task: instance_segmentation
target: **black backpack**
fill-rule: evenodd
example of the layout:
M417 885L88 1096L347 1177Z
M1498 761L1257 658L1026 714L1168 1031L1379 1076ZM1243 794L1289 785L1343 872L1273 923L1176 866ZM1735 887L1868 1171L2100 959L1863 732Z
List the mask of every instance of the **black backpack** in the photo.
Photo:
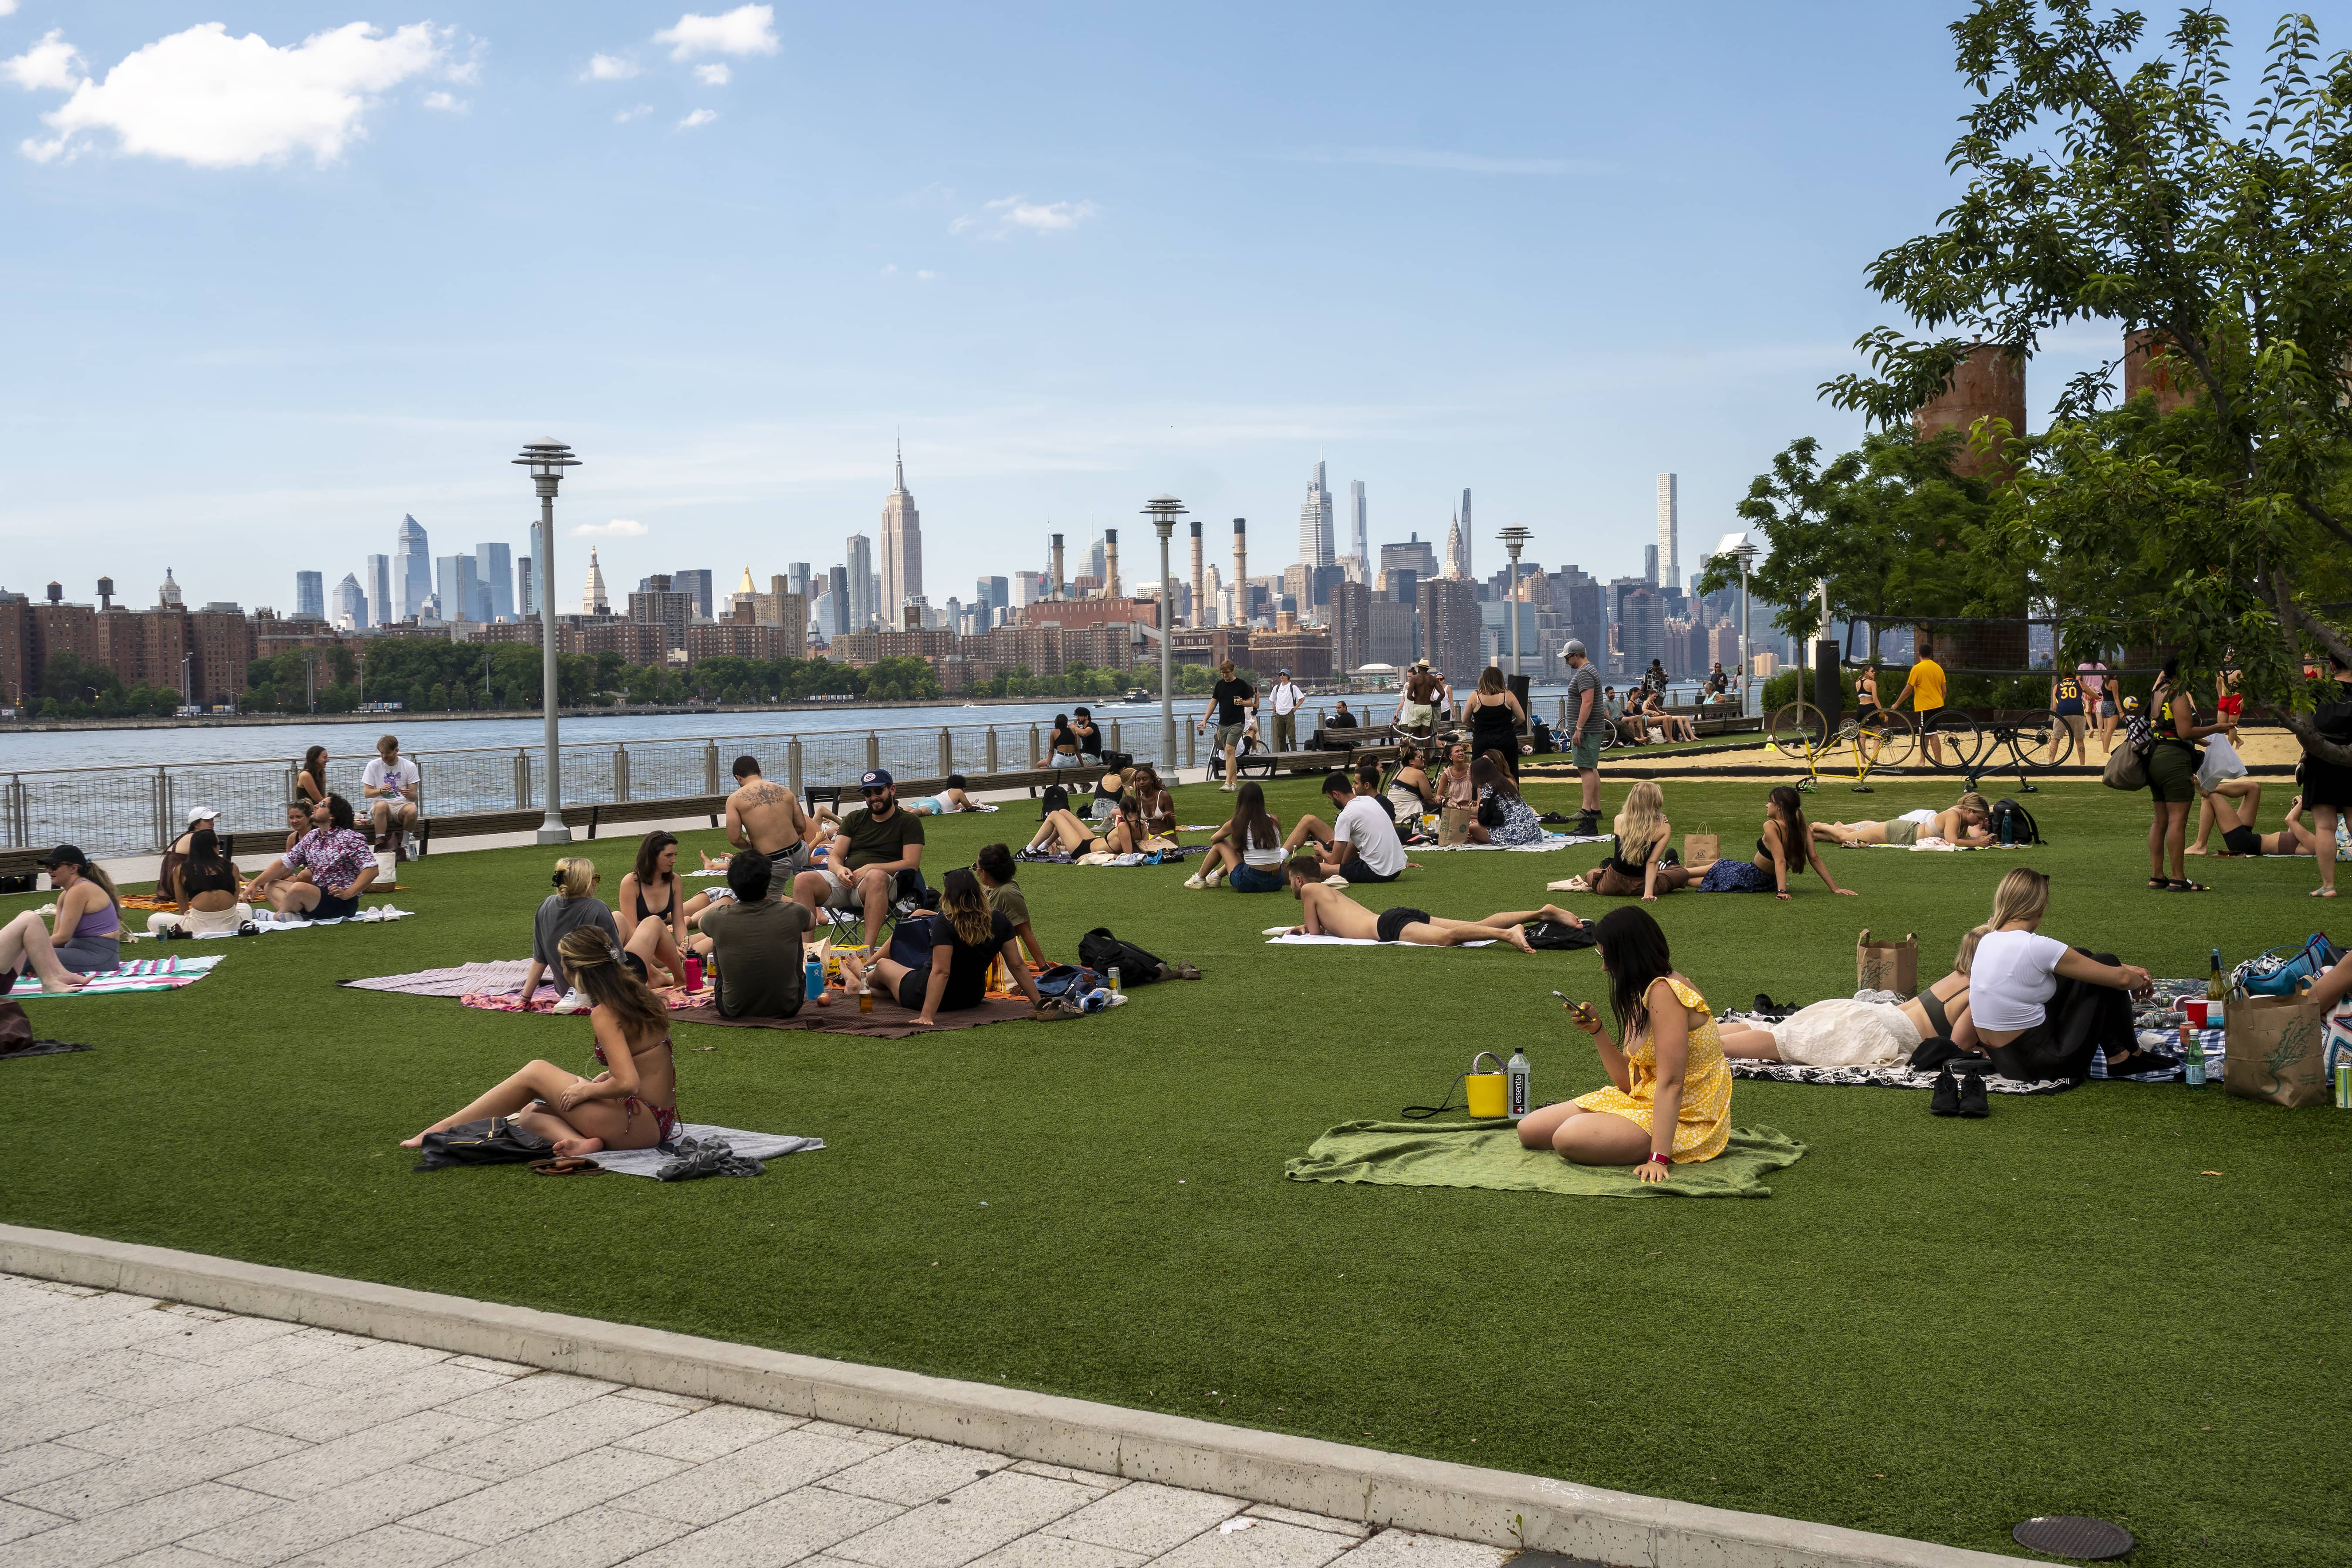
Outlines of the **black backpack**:
M1594 946L1598 942L1596 922L1588 921L1578 927L1547 920L1531 922L1525 929L1530 947L1538 950L1574 950Z
M2002 797L1992 806L1989 825L1996 840L2024 846L2041 845L2045 842L2033 817L2020 803L2010 797Z
M1041 794L1041 823L1055 810L1068 809L1069 795L1065 786L1057 783L1045 785Z
M1079 960L1087 968L1104 973L1114 967L1120 969L1122 986L1153 983L1165 978L1170 967L1153 954L1115 936L1108 928L1094 928L1081 938L1078 946Z
M425 1135L415 1172L428 1172L451 1166L526 1163L548 1157L552 1145L508 1118L494 1117L465 1123Z

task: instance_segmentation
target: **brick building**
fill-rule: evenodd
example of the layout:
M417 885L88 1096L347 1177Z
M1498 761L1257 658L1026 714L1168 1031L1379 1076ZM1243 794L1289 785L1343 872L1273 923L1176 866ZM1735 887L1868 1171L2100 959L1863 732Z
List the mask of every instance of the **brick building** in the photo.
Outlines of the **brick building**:
M1292 626L1270 631L1259 630L1253 635L1252 650L1259 674L1267 675L1280 669L1288 669L1295 679L1304 681L1328 679L1332 675L1332 642L1330 634L1323 628Z
M1203 628L1181 628L1172 634L1175 663L1202 666L1214 670L1229 658L1241 669L1256 668L1253 646L1254 632L1244 626L1224 625Z
M719 657L770 661L803 656L797 635L789 628L730 619L727 621L697 623L686 626L684 648L689 664Z

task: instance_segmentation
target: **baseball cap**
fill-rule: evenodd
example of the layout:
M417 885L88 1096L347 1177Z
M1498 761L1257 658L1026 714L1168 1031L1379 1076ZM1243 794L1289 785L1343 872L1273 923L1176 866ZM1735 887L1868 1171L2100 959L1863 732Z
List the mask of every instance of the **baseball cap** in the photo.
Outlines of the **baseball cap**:
M867 771L861 775L860 789L882 789L893 787L894 782L891 774L887 770L877 769Z
M220 816L219 810L204 805L190 808L186 817L187 822L191 826L201 821L216 820Z
M1577 657L1586 657L1587 651L1580 640L1571 639L1566 643L1561 651L1561 658Z
M88 858L79 847L70 844L59 844L36 862L43 868L52 869L63 865L84 867L89 865Z

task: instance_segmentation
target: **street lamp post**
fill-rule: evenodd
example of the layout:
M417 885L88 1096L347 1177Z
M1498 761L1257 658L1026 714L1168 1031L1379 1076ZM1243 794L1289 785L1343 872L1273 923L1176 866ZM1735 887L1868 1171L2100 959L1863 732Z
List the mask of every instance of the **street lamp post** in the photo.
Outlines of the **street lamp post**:
M541 506L535 564L541 607L545 785L545 815L535 838L541 845L569 843L572 837L562 812L562 781L558 717L558 644L554 593L554 500L564 468L579 464L568 445L551 440L526 444L513 464L528 468Z
M1531 537L1530 531L1525 527L1514 525L1501 531L1496 537L1506 545L1510 563L1506 600L1506 614L1510 625L1511 673L1516 678L1521 674L1519 620L1517 610L1519 588L1518 565L1523 550Z
M1163 493L1150 500L1142 511L1156 528L1160 547L1160 611L1161 728L1160 752L1162 766L1174 770L1176 755L1176 731L1172 703L1172 679L1173 583L1171 562L1171 539L1177 519L1187 512L1178 497Z

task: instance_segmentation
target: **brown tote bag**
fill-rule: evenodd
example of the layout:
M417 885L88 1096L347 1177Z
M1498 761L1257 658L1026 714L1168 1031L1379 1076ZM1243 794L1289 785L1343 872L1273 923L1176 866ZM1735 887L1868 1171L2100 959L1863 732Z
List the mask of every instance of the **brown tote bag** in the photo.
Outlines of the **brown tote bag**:
M1856 951L1857 990L1890 991L1908 1000L1918 993L1918 949L1916 934L1908 933L1900 941L1874 941L1867 928L1860 931Z

